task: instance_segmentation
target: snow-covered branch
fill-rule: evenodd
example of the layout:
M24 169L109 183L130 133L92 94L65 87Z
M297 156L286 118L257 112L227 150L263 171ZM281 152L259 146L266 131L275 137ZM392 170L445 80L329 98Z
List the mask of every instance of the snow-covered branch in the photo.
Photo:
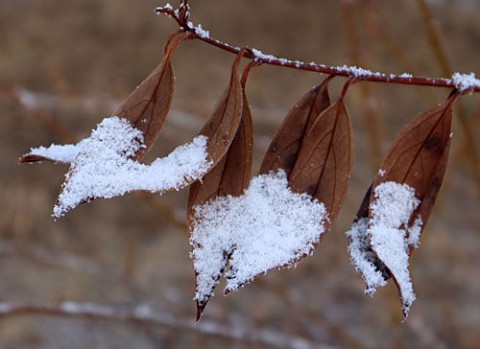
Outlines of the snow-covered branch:
M331 66L314 62L308 62L275 56L270 54L266 54L259 50L254 48L243 49L243 56L259 63L313 72L345 77L361 81L426 86L439 87L456 89L464 94L480 92L480 80L476 78L474 73L465 74L456 72L450 78L435 78L419 76L414 76L409 73L396 74L380 72L375 72L361 67L344 65L338 66ZM196 25L187 19L190 17L189 6L183 1L178 9L169 4L156 8L157 14L163 14L176 21L182 31L190 34L190 38L194 38L221 49L228 52L238 55L242 50L242 48L222 41L211 36L209 31L203 28L200 24Z

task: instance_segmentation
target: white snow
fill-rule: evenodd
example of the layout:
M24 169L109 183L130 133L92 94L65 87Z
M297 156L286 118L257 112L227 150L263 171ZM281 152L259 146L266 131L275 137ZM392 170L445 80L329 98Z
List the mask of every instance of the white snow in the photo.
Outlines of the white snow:
M207 158L207 137L201 136L194 138L192 142L178 147L166 157L158 159L148 165L132 160L133 156L144 146L142 132L131 125L128 120L115 117L111 117L103 120L88 138L75 145L42 147L34 149L29 154L44 156L58 162L71 162L71 168L67 174L63 187L53 211L53 217L59 218L82 202L97 198L113 198L135 190L144 190L154 192L162 192L183 187L189 182L203 177L211 167L211 163Z
M371 248L370 242L367 234L368 222L368 218L362 218L353 224L350 230L346 234L349 239L348 251L350 256L350 259L355 269L361 273L366 285L365 293L371 296L375 293L377 288L385 286L387 283L380 272L373 263L376 256L375 255Z
M210 202L194 207L194 227L190 241L193 248L191 255L197 275L197 287L195 299L200 302L206 302L211 296L221 274L229 260L230 268L225 274L227 280L226 291L232 291L271 269L289 265L296 262L303 256L311 254L325 229L324 224L328 218L324 204L319 202L308 195L295 193L290 190L285 172L281 170L275 173L254 177L245 193L239 197L219 197Z
M344 66L340 66L336 67L337 70L341 72L345 72L349 74L351 74L355 77L379 77L384 76L384 74L377 72L373 72L370 70L355 66L351 66L343 65Z
M472 88L480 88L480 80L476 78L475 74L473 73L466 74L460 73L457 72L452 75L452 80L456 87L459 91L463 92Z
M386 266L394 277L399 287L403 304L403 311L406 316L415 298L412 283L408 268L409 264L409 249L418 246L423 223L422 219L419 214L411 227L407 227L414 212L421 202L415 196L415 190L407 184L401 184L391 181L379 184L374 190L373 197L369 208L370 212L370 218L362 218L352 226L351 230L346 233L350 241L348 249L352 263L356 269L360 271L366 283L366 293L372 295L377 287L387 285L381 272L374 263L376 258Z
M256 59L266 62L278 61L283 65L291 63L298 67L299 66L304 63L300 62L302 61L295 60L297 61L292 61L288 59L274 56L274 55L264 53L258 49L254 48L252 48L252 52L254 55Z
M395 279L400 289L403 303L403 308L404 314L408 314L409 309L415 298L413 287L408 269L409 263L407 231L408 224L413 212L421 202L415 196L415 190L407 184L401 184L393 182L386 182L378 185L374 191L374 199L370 207L370 220L367 233L370 237L372 247L381 261L388 267Z
M210 38L210 34L208 30L203 29L202 25L200 24L199 23L196 27L193 22L189 21L188 24L189 28L193 30L199 37L206 39Z
M408 230L407 245L408 247L417 248L420 244L420 236L423 226L423 221L421 216L419 215L414 222L413 226L411 226Z

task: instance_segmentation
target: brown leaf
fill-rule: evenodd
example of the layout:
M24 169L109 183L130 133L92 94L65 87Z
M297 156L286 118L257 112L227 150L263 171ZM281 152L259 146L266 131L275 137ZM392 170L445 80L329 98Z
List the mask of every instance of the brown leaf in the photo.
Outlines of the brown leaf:
M199 134L208 137L207 151L209 159L214 165L201 181L194 182L190 188L187 206L187 223L191 233L194 228L194 207L207 202L216 196L233 195L240 195L248 185L251 171L251 162L253 139L253 130L251 114L246 97L244 93L238 71L239 62L242 56L238 55L233 65L229 86L209 119ZM209 299L202 302L197 302L197 320L199 319ZM223 271L219 270L216 279L217 283ZM229 256L225 256L224 261L226 266Z
M141 130L144 136L144 142L145 146L136 154L135 159L139 160L145 156L152 146L156 139L162 127L170 109L174 92L174 82L175 78L171 61L174 52L179 43L186 37L182 36L173 43L166 51L162 62L151 73L130 95L126 100L113 115L129 120L135 128Z
M252 162L253 130L252 119L250 110L246 96L244 94L243 103L243 109L240 124L234 139L228 151L225 155L200 182L193 183L190 188L188 203L188 212L190 213L193 206L200 204L206 203L216 196L232 195L237 196L241 195L249 183L251 174Z
M241 195L248 185L250 180L252 165L253 131L253 127L251 114L247 99L244 93L243 104L243 108L241 121L234 139L228 151L225 155L209 173L203 178L202 182L196 182L191 185L189 194L187 211L188 213L188 223L190 232L193 232L194 226L192 219L194 214L193 210L194 206L203 204L218 196L223 196L230 195L237 196ZM208 300L197 301L197 322L208 302ZM229 257L225 254L224 268L228 262ZM219 270L216 281L218 282L223 270Z
M383 162L380 170L367 194L354 222L354 225L362 220L368 220L368 225L359 230L357 226L357 239L362 239L360 254L378 271L380 271L384 280L393 277L399 291L402 300L404 317L406 316L415 297L408 272L408 257L415 245L410 235L414 233L417 239L428 220L444 176L447 163L451 136L452 116L452 106L458 95L452 95L448 100L439 106L419 115L407 124L394 141ZM377 190L384 183L399 185L413 189L416 203L405 203L393 201L390 209L390 202L396 194L392 193L387 195L391 195L380 200ZM397 242L391 246L385 243L390 237L383 234L401 234L397 231L403 232L403 243ZM379 285L378 281L373 282L366 277L367 284L371 289L373 283ZM391 235L391 244L401 236ZM404 213L401 212L406 204L409 208ZM401 201L406 200L402 195ZM392 214L400 217L393 217Z
M292 190L299 193L306 193L317 199L325 205L329 216L329 226L333 223L337 216L345 198L351 173L353 157L353 130L343 99L342 99L322 112L313 123L304 138L289 179L289 183Z
M208 137L208 143L207 150L210 161L215 165L222 159L227 152L235 136L242 117L243 95L242 88L238 71L238 67L241 56L238 56L234 63L232 69L229 86L222 97L211 116L202 129L199 134Z
M452 107L457 96L453 96L439 106L421 114L408 123L398 136L386 156L381 167L382 173L376 176L374 187L382 183L391 181L408 185L415 189L415 196L422 202L412 216L412 220L421 212L424 225L427 221L432 209L443 179L447 163L452 131Z
M390 181L408 185L415 190L415 197L421 202L411 215L407 227L401 227L407 231L407 240L416 221L419 217L422 223L419 234L426 224L430 215L443 179L447 163L451 137L452 117L452 105L457 96L453 96L441 105L420 115L407 124L394 142L382 165L382 173L377 176L374 184L374 188L383 183ZM402 300L404 317L408 314L410 303L405 301L403 286L395 272L389 268L397 286ZM414 246L408 245L408 254L412 252ZM389 263L379 258L387 267Z
M18 161L20 164L31 163L47 161L51 162L55 160L52 159L47 157L31 154L24 154L26 155L22 155L18 160Z
M298 155L299 150L307 131L312 125L321 112L330 106L330 100L328 92L328 83L332 77L327 77L322 84L315 87L302 97L288 113L278 131L274 137L264 158L260 170L260 174L265 174L271 171L275 172L279 169L283 169L289 177Z

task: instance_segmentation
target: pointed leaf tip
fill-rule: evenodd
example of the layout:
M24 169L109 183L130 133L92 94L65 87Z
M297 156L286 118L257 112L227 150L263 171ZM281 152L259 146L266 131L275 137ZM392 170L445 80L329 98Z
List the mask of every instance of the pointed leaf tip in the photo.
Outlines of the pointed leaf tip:
M208 303L201 303L197 302L196 305L196 320L194 321L198 322L202 316L204 311L207 304Z

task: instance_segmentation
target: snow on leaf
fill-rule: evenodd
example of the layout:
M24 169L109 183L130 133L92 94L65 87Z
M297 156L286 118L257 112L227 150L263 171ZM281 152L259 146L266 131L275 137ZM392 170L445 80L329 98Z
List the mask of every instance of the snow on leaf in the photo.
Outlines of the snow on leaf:
M77 145L61 146L52 145L48 148L41 147L33 150L24 157L47 157L51 160L56 161L71 162L71 167L54 208L53 217L59 218L81 203L97 198L111 198L123 195L128 192L142 190L161 193L167 191L181 188L202 177L210 169L212 164L208 159L206 149L208 139L204 136L198 136L190 143L178 147L165 158L157 159L149 165L139 163L131 158L144 146L143 141L143 133L131 125L129 121L116 117L111 117L103 120L93 132L90 137L80 141Z
M415 196L415 190L406 184L401 184L393 182L384 182L375 187L373 195L373 199L370 205L370 218L368 223L367 234L372 246L378 257L382 261L392 274L399 288L401 294L403 305L403 314L407 315L411 305L415 299L415 295L413 291L413 287L408 269L409 261L409 244L407 238L407 230L408 224L415 209L419 206L420 202Z
M19 163L28 163L42 161L50 161L58 163L65 163L67 164L73 162L75 158L78 154L80 147L77 145L68 144L66 145L60 145L52 144L48 147L44 147L32 148L29 153L26 154L19 159Z
M367 234L368 222L368 218L362 218L355 222L354 222L351 228L346 234L350 241L348 249L351 261L357 271L361 273L366 285L365 293L368 295L373 295L378 287L384 287L387 283L383 274L376 265L375 260L377 258L375 252L372 250L369 238Z
M291 265L312 252L321 235L325 231L324 226L327 216L325 206L308 195L295 193L290 190L285 172L281 170L253 178L248 189L240 197L228 196L218 197L207 203L194 207L194 221L192 235L190 241L193 247L192 257L197 275L197 288L195 298L198 303L205 303L213 294L213 290L228 262L230 266L225 275L227 279L226 292L234 291L239 287L272 269Z

